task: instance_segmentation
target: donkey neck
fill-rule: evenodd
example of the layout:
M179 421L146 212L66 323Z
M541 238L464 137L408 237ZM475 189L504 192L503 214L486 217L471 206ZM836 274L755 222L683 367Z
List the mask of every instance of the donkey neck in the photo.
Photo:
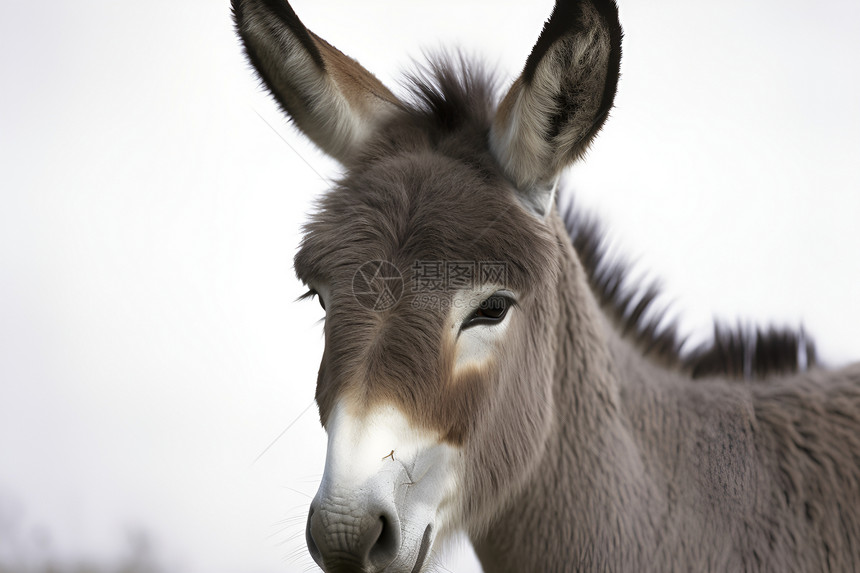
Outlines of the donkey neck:
M613 570L623 570L631 557L623 555L624 547L609 547L620 538L649 537L654 528L647 523L648 507L656 497L642 464L640 454L621 404L621 382L613 357L618 335L603 314L588 285L584 270L577 259L563 225L557 215L551 215L560 246L559 300L553 396L554 417L552 430L542 459L527 486L502 513L498 520L482 538L473 540L485 571L555 571L608 566Z

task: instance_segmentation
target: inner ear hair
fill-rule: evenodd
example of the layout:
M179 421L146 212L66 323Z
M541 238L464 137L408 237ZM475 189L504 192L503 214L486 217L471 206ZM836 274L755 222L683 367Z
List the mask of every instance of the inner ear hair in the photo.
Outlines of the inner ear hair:
M530 55L523 70L499 105L491 130L490 139L491 149L505 172L521 192L526 205L541 214L548 213L553 203L555 185L562 170L584 154L605 121L614 102L620 69L622 31L618 19L617 8L613 0L558 0L552 13Z
M374 76L358 63L306 28L286 0L232 0L235 24L249 60L265 85L297 127L324 151L346 165L389 113L402 106L396 97Z

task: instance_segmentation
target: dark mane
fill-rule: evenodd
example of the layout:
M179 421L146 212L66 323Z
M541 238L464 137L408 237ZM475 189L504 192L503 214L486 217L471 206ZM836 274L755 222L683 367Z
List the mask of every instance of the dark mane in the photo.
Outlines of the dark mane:
M566 206L559 204L559 210L577 254L587 273L592 291L624 337L633 342L643 354L669 367L685 371L693 377L724 376L740 379L760 379L776 374L786 374L814 366L816 362L814 343L803 330L742 324L732 327L716 322L711 342L690 349L686 337L680 335L675 324L666 319L666 311L655 302L661 293L656 284L631 284L628 262L608 257L601 225L592 217L579 211L569 202ZM456 52L431 56L425 65L416 64L414 71L406 76L405 88L411 96L405 110L407 118L399 117L398 121L406 120L437 136L462 131L488 133L498 96L498 83L492 73L479 63Z
M468 126L489 130L499 93L498 82L494 74L481 62L458 51L428 54L426 63L414 63L412 71L406 74L404 85L410 97L405 99L412 117L431 123L436 130L448 132Z
M715 321L713 339L706 344L687 350L687 339L679 335L675 323L666 321L666 308L658 308L656 301L661 293L656 284L637 285L628 280L630 263L609 257L601 227L593 217L579 212L570 201L567 206L558 205L560 212L575 249L588 275L591 288L604 309L614 321L624 336L633 341L643 354L671 367L675 367L687 372L694 378L713 376L726 376L739 379L762 379L775 374L787 374L816 366L815 344L802 328L795 330L770 326L765 328L744 324L732 327Z

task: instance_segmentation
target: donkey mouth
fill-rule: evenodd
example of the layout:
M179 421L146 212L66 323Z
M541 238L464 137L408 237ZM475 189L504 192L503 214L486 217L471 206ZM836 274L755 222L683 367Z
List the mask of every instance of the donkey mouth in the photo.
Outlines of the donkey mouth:
M425 561L429 551L432 528L432 525L428 524L423 535L417 559L411 573L419 573L421 570Z

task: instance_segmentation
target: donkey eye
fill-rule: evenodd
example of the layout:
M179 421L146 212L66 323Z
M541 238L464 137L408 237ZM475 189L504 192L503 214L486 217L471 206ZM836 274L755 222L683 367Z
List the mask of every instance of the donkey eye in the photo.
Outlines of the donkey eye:
M490 325L499 323L504 319L510 307L514 305L514 300L509 296L497 293L482 301L476 310L463 323L461 330L477 325L484 324Z
M308 298L312 298L316 297L319 303L323 310L326 310L325 304L322 298L316 290L310 289L305 293L301 296L300 296L298 300L303 300Z

